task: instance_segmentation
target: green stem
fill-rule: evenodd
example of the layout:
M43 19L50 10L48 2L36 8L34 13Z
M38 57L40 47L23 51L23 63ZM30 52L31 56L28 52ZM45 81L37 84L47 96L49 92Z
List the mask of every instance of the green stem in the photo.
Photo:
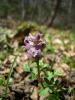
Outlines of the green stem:
M38 85L40 81L40 69L39 62L39 58L37 61L37 65L38 75L37 77L38 81ZM38 92L38 98L37 100L40 100L40 97ZM38 91L39 91L39 85L38 87Z
M39 60L38 59L37 64L38 76L38 82L40 82L40 71Z
M9 82L11 75L13 71L13 69L17 56L16 56L11 66L10 67L10 71L8 75L6 88L5 91L5 97L7 97L8 92Z

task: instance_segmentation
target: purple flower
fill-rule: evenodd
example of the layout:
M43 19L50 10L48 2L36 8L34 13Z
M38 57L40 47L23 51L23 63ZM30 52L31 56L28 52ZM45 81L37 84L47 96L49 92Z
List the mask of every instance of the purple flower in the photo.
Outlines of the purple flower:
M30 37L26 37L24 41L24 46L26 49L30 49L34 44L29 38Z
M30 48L27 52L28 58L32 58L39 57L41 52L42 51L38 50L34 47Z
M42 35L38 32L35 36L35 38L36 40L40 40L41 36Z
M41 34L39 33L37 33L37 34L33 36L32 34L28 34L30 35L27 37L25 37L24 42L24 46L27 51L28 58L36 58L40 56L41 54L41 50L44 48L45 44L41 38Z
M43 42L41 42L35 46L37 50L41 49L45 47L45 43Z

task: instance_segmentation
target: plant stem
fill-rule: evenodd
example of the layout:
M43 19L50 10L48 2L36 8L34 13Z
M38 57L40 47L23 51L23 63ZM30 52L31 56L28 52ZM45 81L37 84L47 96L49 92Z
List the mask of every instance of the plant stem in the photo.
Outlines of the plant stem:
M37 61L37 65L38 75L37 77L38 81L38 85L40 81L40 69L39 62L39 58ZM37 100L40 100L40 97L38 92L38 98ZM38 87L38 91L39 91L39 85Z
M14 58L14 60L11 66L10 67L10 71L8 75L6 87L5 92L5 97L7 97L8 92L9 82L11 75L13 71L14 64L16 60L17 56Z
M40 82L40 71L39 60L38 59L37 64L38 76L38 82Z

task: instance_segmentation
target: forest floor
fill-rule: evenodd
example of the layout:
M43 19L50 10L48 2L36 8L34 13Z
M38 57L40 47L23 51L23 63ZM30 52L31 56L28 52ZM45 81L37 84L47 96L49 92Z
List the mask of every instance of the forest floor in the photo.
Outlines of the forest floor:
M43 52L44 52L44 54L43 58L47 64L52 64L53 69L59 71L61 74L62 75L60 79L62 81L61 83L63 86L64 87L68 89L68 92L62 92L61 95L61 99L58 100L75 100L75 32L70 29L64 29L52 27L53 28L48 28L45 26L41 26L34 24L25 23L23 24L22 22L22 25L17 26L13 28L2 26L0 28L0 100L2 100L3 99L1 99L3 95L7 85L8 76L10 72L10 68L12 65L12 63L14 67L9 80L8 93L8 95L6 99L3 100L38 100L37 99L37 84L36 86L37 80L30 81L29 77L31 73L25 72L24 67L23 65L28 62L28 61L25 50L24 51L23 45L24 37L30 32L35 33L33 32L40 31L43 35L43 37L46 43L46 46ZM40 100L48 100L44 98L46 97L41 97ZM15 58L15 56L17 56L16 59ZM57 99L53 99L51 100L55 100ZM13 60L15 59L15 61Z

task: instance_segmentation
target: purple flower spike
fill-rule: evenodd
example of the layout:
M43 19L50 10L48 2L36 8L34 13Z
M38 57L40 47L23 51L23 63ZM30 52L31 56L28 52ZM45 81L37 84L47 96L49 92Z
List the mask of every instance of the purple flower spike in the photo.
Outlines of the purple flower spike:
M33 46L32 48L30 48L27 52L29 58L34 58L39 56L41 51L40 50L36 50Z
M39 32L35 35L35 39L38 40L41 38L41 34Z
M36 58L41 56L41 51L45 46L45 44L41 38L41 34L39 33L37 33L37 34L33 36L32 34L28 34L30 35L27 37L25 37L24 44L24 46L27 51L28 58Z
M24 47L27 49L29 49L35 44L31 41L30 40L27 36L24 41Z
M26 44L25 46L24 44L25 49L30 49L31 45L30 44Z
M37 50L42 49L45 47L45 43L42 42L38 44L37 43L36 48Z
M31 33L29 36L31 41L35 40L35 35L34 37Z

